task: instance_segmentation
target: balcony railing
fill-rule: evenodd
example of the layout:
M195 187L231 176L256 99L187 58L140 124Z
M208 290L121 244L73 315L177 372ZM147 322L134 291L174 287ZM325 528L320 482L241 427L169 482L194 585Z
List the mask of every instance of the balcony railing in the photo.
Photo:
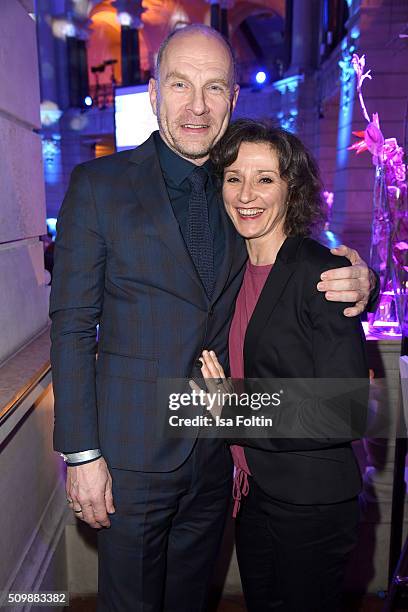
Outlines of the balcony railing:
M102 83L104 84L94 85L90 87L90 95L93 101L93 106L98 108L102 110L113 106L114 102L114 91L112 83Z

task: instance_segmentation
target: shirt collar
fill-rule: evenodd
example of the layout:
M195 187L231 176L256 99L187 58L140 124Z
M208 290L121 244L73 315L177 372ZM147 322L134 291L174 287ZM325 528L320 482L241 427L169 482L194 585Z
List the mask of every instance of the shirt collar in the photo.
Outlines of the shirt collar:
M164 141L160 135L159 131L154 131L154 138L158 155L161 168L165 177L177 186L180 186L183 181L188 178L193 171L197 166L191 162L183 158L172 150ZM206 170L210 178L213 172L213 163L208 159L201 167Z

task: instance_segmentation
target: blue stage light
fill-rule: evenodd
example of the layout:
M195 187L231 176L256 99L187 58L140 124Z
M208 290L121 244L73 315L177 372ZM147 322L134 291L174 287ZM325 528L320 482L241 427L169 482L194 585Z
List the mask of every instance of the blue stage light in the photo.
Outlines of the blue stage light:
M51 217L46 219L47 229L51 234L53 237L53 239L56 235L56 230L57 218L53 218Z
M263 71L258 71L256 74L255 78L256 82L260 85L264 84L267 79L267 74Z
M93 101L91 97L92 96L86 96L84 100L84 104L88 107L91 107L93 103Z

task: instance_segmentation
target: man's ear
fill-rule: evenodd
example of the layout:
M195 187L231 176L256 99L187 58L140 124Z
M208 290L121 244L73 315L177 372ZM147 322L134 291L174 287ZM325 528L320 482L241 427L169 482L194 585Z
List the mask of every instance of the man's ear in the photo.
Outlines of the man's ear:
M158 88L158 82L155 78L151 77L149 81L148 87L148 91L151 105L154 115L158 116L157 115L157 110Z
M239 84L235 83L233 87L233 92L231 102L231 108L232 106L231 112L233 112L235 108L238 98L240 90L240 88Z

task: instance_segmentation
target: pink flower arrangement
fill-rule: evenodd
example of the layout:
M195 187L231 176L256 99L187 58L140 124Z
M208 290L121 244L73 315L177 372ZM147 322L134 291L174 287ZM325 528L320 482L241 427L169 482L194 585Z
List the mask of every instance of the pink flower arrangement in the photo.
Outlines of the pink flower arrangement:
M371 122L367 111L362 93L362 85L365 79L372 79L370 70L364 73L365 63L365 54L360 57L356 54L353 54L351 62L357 76L357 90L363 113L368 123L366 130L353 132L360 140L352 144L348 150L355 150L358 155L367 150L373 155L373 165L384 164L385 168L387 188L396 184L401 189L406 187L406 166L403 161L404 157L404 150L398 144L396 138L391 138L385 139L381 131L378 113L373 113Z
M393 290L399 323L402 328L404 316L404 297L408 284L408 219L406 207L407 187L406 165L404 161L404 149L399 146L396 138L383 138L378 113L373 113L371 121L366 108L362 92L362 85L365 79L372 79L371 71L364 72L366 63L364 55L353 54L351 62L356 74L358 96L363 113L368 125L363 131L352 132L360 139L347 148L360 154L364 151L370 151L373 163L377 167L376 180L374 191L374 212L372 238L372 252L376 253L376 261L371 262L377 265L381 278L381 292Z
M357 54L353 54L351 61L351 63L356 73L357 77L357 89L360 90L363 82L365 78L369 78L371 80L372 78L371 73L371 69L364 74L365 62L365 57L364 53L360 58Z

